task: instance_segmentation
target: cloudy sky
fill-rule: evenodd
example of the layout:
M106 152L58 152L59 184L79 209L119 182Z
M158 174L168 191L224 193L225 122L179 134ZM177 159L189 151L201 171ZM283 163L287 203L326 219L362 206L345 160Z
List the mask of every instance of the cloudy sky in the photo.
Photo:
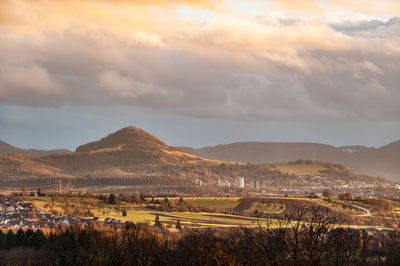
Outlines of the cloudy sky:
M241 141L294 141L321 142L336 145L361 144L369 146L380 146L400 138L400 2L396 0L224 0L68 0L1 0L0 5L0 139L14 145L27 148L74 148L79 145L99 138L122 127L132 125L143 128L171 145L184 145L197 147Z

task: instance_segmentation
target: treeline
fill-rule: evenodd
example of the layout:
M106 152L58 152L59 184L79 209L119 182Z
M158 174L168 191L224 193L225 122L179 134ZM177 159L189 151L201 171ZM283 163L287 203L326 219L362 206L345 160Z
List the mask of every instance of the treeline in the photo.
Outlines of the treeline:
M374 212L385 212L392 211L394 208L394 202L392 202L388 199L382 198L372 198L360 197L356 197L355 200L367 205L371 207Z
M345 180L354 180L370 182L374 182L385 181L384 179L377 177L367 175L363 174L359 174L356 172L343 165L325 161L315 160L316 161L311 160L299 159L300 160L291 161L286 164L291 165L318 165L326 167L326 169L320 171L322 175L326 175L332 177L337 177L341 178Z
M49 234L39 242L30 242L35 238L26 236L28 233L21 230L16 233L7 233L7 238L15 238L0 250L0 264L30 265L256 265L400 265L400 233L394 230L385 232L375 232L333 227L337 220L325 208L303 207L298 209L286 217L282 224L267 223L255 228L226 229L217 231L209 229L185 230L173 234L161 226L151 227L129 224L122 230L115 230L103 228L97 228L93 225L82 227L77 225L59 229ZM306 224L303 219L309 220Z
M15 247L27 247L39 249L47 238L45 236L41 230L33 230L29 228L25 231L20 229L16 232L9 230L6 232L0 230L0 250L8 250Z
M159 176L151 175L142 175L138 176L134 175L126 177L95 177L88 175L84 177L70 178L61 178L55 177L49 178L45 177L33 179L35 178L6 179L2 180L0 184L5 184L8 182L13 181L13 186L18 187L28 186L29 187L54 186L54 188L58 188L59 180L61 181L63 186L74 187L105 186L112 186L116 184L120 185L129 186L159 185L190 185L191 182L183 178L173 176L157 175Z

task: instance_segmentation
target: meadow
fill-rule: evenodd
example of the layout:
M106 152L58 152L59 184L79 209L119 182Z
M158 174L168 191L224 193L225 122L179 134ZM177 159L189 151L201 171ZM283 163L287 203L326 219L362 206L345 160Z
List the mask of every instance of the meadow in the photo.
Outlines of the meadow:
M265 219L220 213L200 212L190 212L164 211L155 209L147 208L145 204L137 203L118 202L118 204L110 204L95 198L54 197L24 197L25 202L31 202L36 206L47 212L55 212L61 215L69 215L74 216L75 210L80 210L83 215L90 213L89 217L112 218L123 221L130 221L136 223L144 223L153 224L157 214L163 224L175 224L179 220L182 225L199 226L237 227L238 226L257 226L260 221L265 221ZM199 205L216 208L231 208L238 204L237 199L233 198L184 198L191 203L199 203ZM121 216L124 209L127 215ZM170 200L174 200L172 197Z
M351 205L362 206L372 211L368 218L363 211L344 202L336 201L327 201L322 199L275 197L248 198L244 197L183 197L181 204L179 198L155 198L156 204L150 204L149 198L144 202L128 202L119 200L114 204L110 204L106 200L93 197L54 197L44 196L42 197L24 197L25 202L31 202L37 207L49 213L79 217L98 217L102 219L109 218L114 218L123 222L128 221L153 225L157 215L163 224L173 226L179 221L183 226L198 227L238 227L242 226L255 227L267 222L276 221L295 211L300 206L311 206L329 208L333 214L350 216L349 226L373 225L369 220L380 217L373 212L373 208L365 203L354 201ZM395 202L394 212L398 212L398 202ZM185 206L184 211L178 206ZM381 228L385 225L378 224Z
M327 167L318 164L304 165L297 165L281 164L276 166L278 170L279 170L283 173L299 175L309 175L316 176L321 174L321 171L327 170Z

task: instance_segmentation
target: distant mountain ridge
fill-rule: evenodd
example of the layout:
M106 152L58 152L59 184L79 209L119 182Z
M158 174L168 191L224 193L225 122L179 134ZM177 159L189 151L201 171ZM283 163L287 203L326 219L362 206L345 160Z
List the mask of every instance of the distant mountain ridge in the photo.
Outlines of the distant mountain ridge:
M60 153L44 152L44 156L38 157L27 157L26 150L16 148L6 144L2 146L13 152L23 152L24 156L14 155L0 155L0 171L3 177L56 176L68 176L72 177L87 176L109 177L122 176L147 175L203 176L221 165L234 165L230 162L259 163L272 163L280 161L294 161L300 159L313 159L340 164L367 175L384 176L400 180L400 166L399 162L400 142L395 142L377 149L358 146L335 147L331 145L312 143L296 143L252 142L236 143L196 149L185 147L171 147L150 134L138 128L130 126L119 130L101 139L77 147L75 152ZM223 166L223 172L231 171ZM259 166L253 165L254 170Z
M48 150L28 149L23 149L15 147L7 143L0 140L0 155L2 154L21 155L34 157L38 157L47 156L53 154L59 154L67 153L72 152L66 149Z
M37 158L13 155L4 155L0 156L0 173L7 177L16 176L33 176L42 177L55 175L56 176L129 176L140 174L158 174L167 172L171 169L194 164L209 164L213 161L211 160L186 153L177 148L171 147L150 134L140 129L131 126L119 130L97 141L91 142L77 147L75 152L51 154Z
M372 150L376 148L367 147L360 145L353 145L351 146L343 146L337 147L342 150L340 151L351 152L359 152L361 151Z
M296 143L274 142L242 142L195 149L195 154L211 159L237 162L248 163L271 163L279 161L291 161L299 159L316 159L345 165L359 172L366 174L380 176L384 176L394 180L400 180L400 141L396 141L378 148L370 148L362 146L347 146L337 147L330 145L314 143ZM190 152L186 147L185 151Z
M212 186L201 187L192 185L194 180L199 179L209 182L222 179L232 182L239 176L247 179L286 184L290 178L296 181L296 175L322 175L342 182L361 181L369 183L374 182L388 182L382 178L360 174L344 166L328 162L314 161L295 162L291 164L252 164L234 163L231 156L227 161L214 160L191 154L196 150L180 147L171 147L145 131L134 127L126 127L108 135L100 140L91 142L77 147L75 152L48 155L39 158L17 155L0 155L0 188L31 186L43 186L54 189L58 189L58 180L62 181L65 186L77 188L87 187L95 191L124 191L130 194L133 189L152 191L156 188L164 193L168 193L172 191L196 191L200 190L207 194L212 190L220 190ZM306 152L316 151L317 146L321 149L336 149L328 145L316 144ZM296 144L296 159L300 158L303 144ZM260 147L260 143L254 143L253 150ZM244 150L238 145L239 154L243 154Z

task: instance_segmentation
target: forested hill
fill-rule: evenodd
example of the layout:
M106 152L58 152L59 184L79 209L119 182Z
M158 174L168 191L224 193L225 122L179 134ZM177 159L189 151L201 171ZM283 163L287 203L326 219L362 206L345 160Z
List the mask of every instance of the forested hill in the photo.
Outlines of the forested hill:
M245 142L195 149L195 154L205 157L218 160L248 163L272 163L280 161L291 161L301 159L315 159L323 161L327 161L344 165L357 171L366 174L386 177L395 180L400 180L400 141L396 141L378 148L370 148L362 146L351 146L337 147L330 145L311 143L294 143L272 142ZM187 152L191 152L191 149L183 148Z

